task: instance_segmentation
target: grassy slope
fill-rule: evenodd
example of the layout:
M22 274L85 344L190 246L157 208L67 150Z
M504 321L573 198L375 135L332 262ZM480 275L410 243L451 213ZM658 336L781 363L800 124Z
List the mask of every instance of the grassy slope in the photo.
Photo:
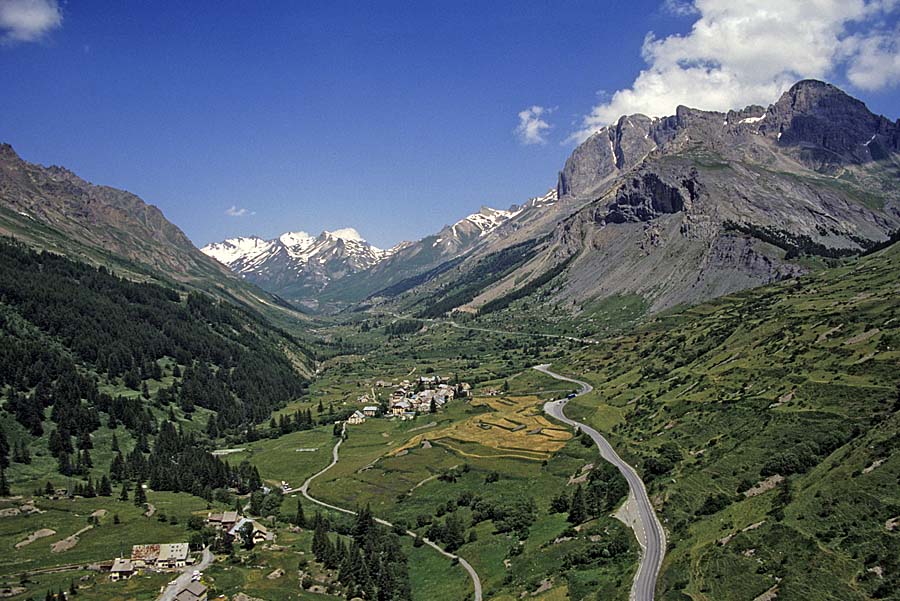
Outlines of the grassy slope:
M661 316L644 328L584 351L556 367L583 375L598 388L593 396L578 399L571 413L610 433L614 444L647 475L646 458L657 455L661 445L675 446L681 458L670 473L657 477L649 488L670 533L670 546L660 584L660 598L706 600L751 599L776 585L779 599L848 599L897 598L900 529L889 531L884 523L900 514L900 459L894 452L900 440L898 385L900 381L900 248L894 247L845 266L767 288L749 291L679 313ZM790 501L778 490L747 498L738 492L763 479L762 468L774 459L802 455L804 447L814 452L792 476ZM722 494L727 507L708 516L697 515L708 496ZM729 535L736 535L724 544L717 542ZM741 531L762 521L758 528Z

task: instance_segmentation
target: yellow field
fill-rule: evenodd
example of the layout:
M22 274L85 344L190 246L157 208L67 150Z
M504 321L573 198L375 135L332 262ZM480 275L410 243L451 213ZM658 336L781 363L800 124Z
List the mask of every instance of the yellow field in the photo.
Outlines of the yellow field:
M472 400L471 405L475 407L483 406L492 409L489 413L480 414L440 429L428 431L412 438L403 446L393 451L392 455L418 446L425 440L442 445L464 456L485 457L515 457L540 461L548 458L562 447L572 436L569 431L558 427L546 420L541 412L542 401L534 396L520 397L480 397ZM487 454L473 453L454 445L454 441L465 443L474 443L495 451Z

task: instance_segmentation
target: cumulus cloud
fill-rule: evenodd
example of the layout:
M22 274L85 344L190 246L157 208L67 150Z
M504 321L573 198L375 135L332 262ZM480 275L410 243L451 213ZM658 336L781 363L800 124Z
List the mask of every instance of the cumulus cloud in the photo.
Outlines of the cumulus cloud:
M698 14L698 11L691 0L665 0L663 4L663 8L665 11L677 16L690 16Z
M553 110L535 105L518 113L519 121L519 125L516 127L515 132L521 142L526 145L546 143L545 133L553 127L542 118Z
M752 104L768 105L799 78L846 78L852 85L869 90L897 84L900 79L900 50L897 43L896 16L900 3L896 0L811 0L807 1L759 0L740 2L729 0L666 0L662 8L683 16L695 11L697 18L688 34L656 38L652 32L647 34L642 47L642 56L647 64L629 88L619 90L584 117L579 130L571 138L577 142L624 114L641 113L653 116L671 115L679 104L710 110L726 110Z
M62 13L57 0L0 0L0 30L3 42L28 42L37 41L51 31L62 26Z
M255 212L252 212L245 208L239 208L235 205L233 205L227 209L226 208L225 215L232 217L243 217L253 215L255 215Z

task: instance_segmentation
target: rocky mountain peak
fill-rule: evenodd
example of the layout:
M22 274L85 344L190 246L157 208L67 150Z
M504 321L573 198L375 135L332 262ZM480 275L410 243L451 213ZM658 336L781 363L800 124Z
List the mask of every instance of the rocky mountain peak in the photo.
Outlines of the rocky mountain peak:
M364 238L360 235L358 231L353 228L349 227L331 231L322 232L324 236L345 241L361 242L362 243L366 242Z
M19 158L17 154L11 145L7 143L0 143L0 158L6 159Z
M887 157L890 153L900 150L900 129L896 123L869 111L863 102L848 95L835 86L816 80L803 80L791 87L768 110L760 133L775 138L781 147L797 147L799 160L818 171L831 172L845 163L858 164Z

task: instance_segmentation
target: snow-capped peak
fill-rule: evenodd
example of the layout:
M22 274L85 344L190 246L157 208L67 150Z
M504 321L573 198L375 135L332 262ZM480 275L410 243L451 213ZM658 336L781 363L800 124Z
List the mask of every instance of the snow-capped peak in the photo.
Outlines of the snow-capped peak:
M529 199L525 204L526 207L535 207L547 205L555 203L558 199L557 189L555 188L550 188L546 194L542 196Z
M483 206L478 213L471 214L463 220L471 223L477 226L482 231L482 235L491 231L515 215L515 212L491 208L492 207Z
M339 239L346 241L362 242L366 242L364 238L353 228L344 228L333 231L326 231L322 233L329 237Z
M279 240L286 246L290 247L297 246L307 246L312 244L315 240L315 238L309 234L303 231L297 231L295 232L287 232L279 236Z
M267 241L255 236L230 238L218 243L212 243L201 248L201 251L227 266L231 265L235 262L246 257L256 255L266 250L271 246L271 242Z

